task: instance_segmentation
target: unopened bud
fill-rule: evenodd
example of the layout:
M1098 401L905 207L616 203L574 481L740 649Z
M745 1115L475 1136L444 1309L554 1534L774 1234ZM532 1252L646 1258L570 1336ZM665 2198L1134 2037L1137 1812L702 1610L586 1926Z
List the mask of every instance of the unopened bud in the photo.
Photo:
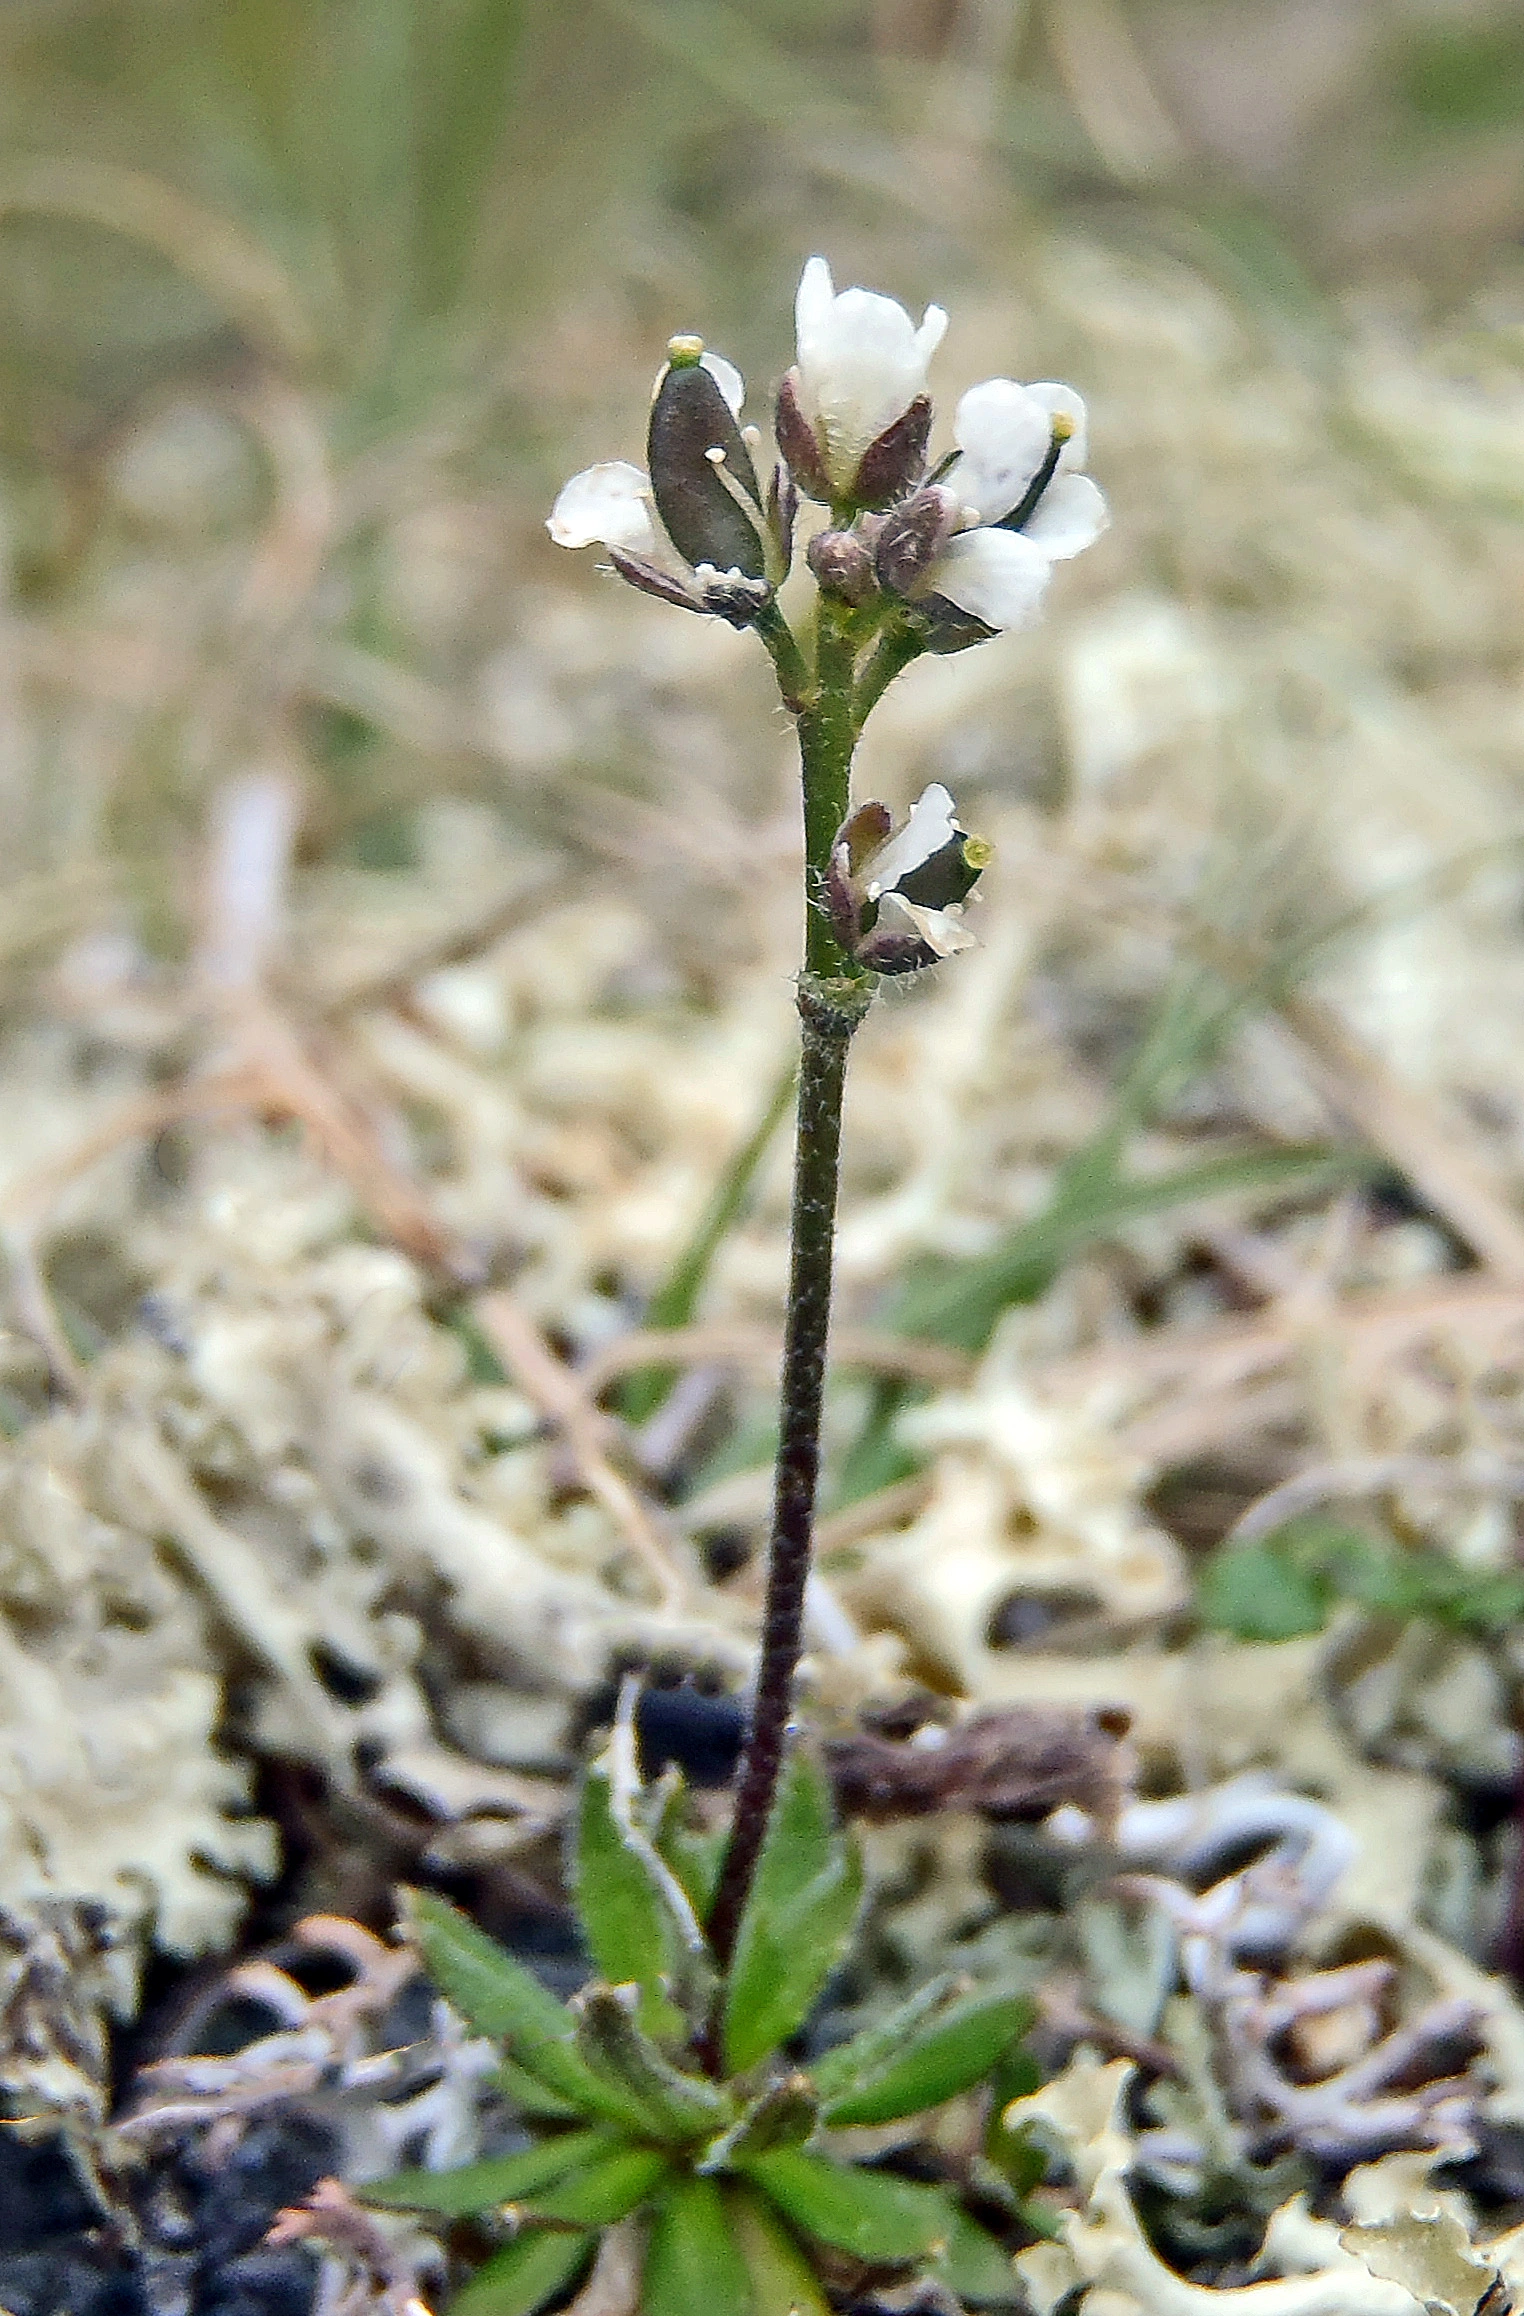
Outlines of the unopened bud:
M929 486L893 509L884 519L875 547L875 567L880 584L888 591L904 597L912 595L919 581L929 572L958 527L963 512L956 492L943 486Z
M867 544L852 531L828 530L816 535L809 543L806 556L809 567L824 594L853 607L862 605L875 591L874 558Z

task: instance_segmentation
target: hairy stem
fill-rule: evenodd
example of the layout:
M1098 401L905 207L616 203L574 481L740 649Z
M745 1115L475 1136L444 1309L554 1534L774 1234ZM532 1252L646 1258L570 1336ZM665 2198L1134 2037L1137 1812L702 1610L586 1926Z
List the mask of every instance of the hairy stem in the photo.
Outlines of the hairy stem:
M731 1833L708 1926L710 1944L722 1970L731 1958L774 1802L789 1722L811 1556L830 1307L843 1095L849 1042L871 999L872 979L843 951L817 898L834 838L849 809L855 649L844 614L822 598L817 629L815 681L799 719L806 853L805 967L797 995L802 1029L791 1228L791 1259L780 1393L780 1434L759 1671L750 1739L740 1779Z
M731 1836L708 1926L710 1946L722 1968L730 1958L758 1860L781 1768L801 1641L806 1587L810 1567L829 1316L842 1103L848 1048L855 1020L802 987L799 1000L803 1027L792 1221L791 1270L782 1367L779 1446L760 1662L751 1733L736 1800Z

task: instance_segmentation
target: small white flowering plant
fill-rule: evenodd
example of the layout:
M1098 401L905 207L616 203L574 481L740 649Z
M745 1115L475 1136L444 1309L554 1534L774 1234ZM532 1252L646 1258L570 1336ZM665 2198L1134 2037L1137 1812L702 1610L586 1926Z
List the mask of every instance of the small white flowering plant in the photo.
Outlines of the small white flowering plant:
M567 482L548 521L552 539L569 549L600 545L623 580L672 605L754 631L771 656L801 749L806 892L794 1185L774 1510L757 1673L733 1813L717 1841L697 1837L680 1783L643 1787L634 1770L633 1707L585 1781L571 1879L595 1979L568 2008L440 1900L415 1901L412 1933L436 1981L475 2028L503 2044L503 2080L536 2135L529 2150L445 2174L413 2174L369 2191L377 2199L450 2216L486 2214L510 2232L453 2303L463 2316L528 2316L565 2293L611 2228L636 2228L644 2316L821 2316L865 2284L927 2283L931 2307L1000 2306L1019 2298L1007 2247L975 2223L955 2190L864 2166L841 2132L918 2115L1007 2071L1029 2007L1011 1991L925 1987L892 2019L801 2068L790 2049L853 1935L862 1876L821 1769L790 1727L815 1513L845 1074L850 1041L883 978L919 973L973 945L966 913L991 849L962 825L946 787L929 785L900 826L881 801L852 802L852 758L866 719L890 682L921 654L957 652L1037 620L1054 566L1091 544L1107 523L1103 496L1085 473L1086 411L1070 387L994 378L963 394L939 455L927 375L948 318L930 306L918 326L896 301L858 287L837 293L824 258L810 258L797 291L797 358L777 390L771 458L745 412L741 374L694 336L673 337L652 397L645 468L607 461ZM1031 2151L1003 2136L998 2113L984 2142L984 2189L1030 2229ZM814 586L797 611L779 599L805 535L804 504L817 508L802 557Z

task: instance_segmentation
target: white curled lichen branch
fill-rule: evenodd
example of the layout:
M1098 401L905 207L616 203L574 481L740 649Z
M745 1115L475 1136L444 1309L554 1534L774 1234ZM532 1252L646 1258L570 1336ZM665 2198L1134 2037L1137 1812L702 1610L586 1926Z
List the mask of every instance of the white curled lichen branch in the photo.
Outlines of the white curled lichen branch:
M1127 2059L1103 2064L1081 2053L1060 2078L1006 2108L1011 2127L1031 2125L1056 2144L1073 2174L1081 2201L1062 2220L1062 2239L1018 2254L1017 2265L1038 2316L1049 2316L1068 2292L1098 2288L1121 2294L1148 2316L1419 2316L1425 2304L1407 2289L1353 2261L1316 2272L1219 2289L1194 2284L1167 2267L1144 2236L1126 2181L1134 2150L1121 2113L1135 2069Z

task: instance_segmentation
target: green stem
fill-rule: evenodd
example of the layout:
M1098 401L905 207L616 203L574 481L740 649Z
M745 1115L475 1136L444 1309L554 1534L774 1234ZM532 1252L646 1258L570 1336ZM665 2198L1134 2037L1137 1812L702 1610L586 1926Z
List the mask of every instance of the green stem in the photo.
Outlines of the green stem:
M850 611L822 596L817 611L815 684L799 718L805 842L806 927L804 964L806 974L866 984L868 977L841 946L819 899L836 834L849 813L852 757L858 731L853 700L856 647Z
M785 706L797 713L804 707L811 689L809 669L797 640L775 600L770 600L755 621L756 630L773 661Z
M730 1838L708 1924L709 1942L722 1971L731 1959L770 1817L783 1759L802 1637L806 1588L811 1561L830 1307L843 1097L849 1040L871 1001L873 979L842 949L817 898L836 833L849 810L856 647L845 608L821 599L818 612L815 684L799 718L806 857L805 968L798 987L801 1045L791 1229L791 1258L780 1392L780 1437L758 1678L749 1743L740 1779Z
M722 1970L730 1960L770 1817L783 1758L802 1637L806 1588L811 1561L830 1304L843 1092L849 1042L867 1000L846 1011L834 990L824 997L806 976L799 991L802 1039L791 1235L791 1264L780 1395L780 1433L760 1661L750 1737L736 1800L730 1839L708 1924L709 1943Z
M856 728L860 731L868 715L896 676L923 652L924 647L921 641L904 627L891 630L881 637L868 660L858 681L853 702L853 717Z

